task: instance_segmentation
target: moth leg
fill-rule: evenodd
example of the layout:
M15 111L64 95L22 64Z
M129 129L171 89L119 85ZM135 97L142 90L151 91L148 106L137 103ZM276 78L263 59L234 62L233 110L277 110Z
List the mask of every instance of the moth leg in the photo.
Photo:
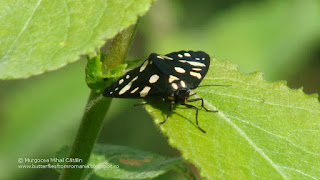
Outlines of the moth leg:
M134 106L146 105L150 103L147 102L144 102L140 103L134 104Z
M208 112L218 112L218 110L211 110L207 109L204 105L204 100L201 98L197 98L189 100L188 99L185 101L190 102L201 101L201 107L202 107Z
M206 133L206 131L202 129L199 125L198 120L198 113L199 109L195 106L188 104L183 104L185 103L181 104L189 108L197 110L196 111L196 124L199 129L200 130L204 133Z
M166 117L164 121L163 121L158 124L164 124L166 122L172 111L174 103L174 101L171 101L169 108L169 110Z

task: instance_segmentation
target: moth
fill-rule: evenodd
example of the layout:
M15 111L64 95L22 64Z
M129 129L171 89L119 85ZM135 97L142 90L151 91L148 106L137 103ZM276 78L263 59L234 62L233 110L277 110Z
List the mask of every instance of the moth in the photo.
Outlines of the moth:
M154 99L161 100L169 103L169 111L164 121L159 124L165 123L172 112L174 104L180 104L192 109L196 109L196 123L198 128L204 133L207 132L199 126L198 119L198 113L199 109L195 106L187 103L190 102L201 101L201 106L208 112L218 112L215 110L209 110L204 105L204 100L200 98L189 99L190 96L195 95L191 90L197 88L207 73L210 65L210 58L208 54L202 51L179 51L164 55L160 55L152 52L149 57L142 63L142 65L131 70L114 82L104 90L103 94L105 97L122 98L131 98Z

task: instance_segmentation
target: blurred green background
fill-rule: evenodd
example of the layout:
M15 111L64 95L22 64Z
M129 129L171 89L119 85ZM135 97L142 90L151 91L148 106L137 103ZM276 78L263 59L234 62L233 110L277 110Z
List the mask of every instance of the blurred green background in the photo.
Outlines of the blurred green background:
M219 60L228 59L239 65L240 71L246 73L257 71L264 72L265 78L269 81L286 80L291 88L304 87L305 93L320 93L320 0L292 0L288 1L264 0L157 0L148 14L142 18L128 59L146 58L151 52L164 53L181 50L203 50ZM58 70L24 80L0 81L0 178L17 179L57 179L60 175L52 169L17 169L17 161L19 157L40 158L51 158L58 149L66 144L70 145L73 141L89 94L89 90L84 81L84 69L87 61L83 58L77 62ZM179 152L168 145L166 139L154 125L152 120L142 107L132 107L140 100L115 99L107 116L98 141L100 143L123 145L168 156L178 156ZM185 179L175 172L171 172L156 179Z

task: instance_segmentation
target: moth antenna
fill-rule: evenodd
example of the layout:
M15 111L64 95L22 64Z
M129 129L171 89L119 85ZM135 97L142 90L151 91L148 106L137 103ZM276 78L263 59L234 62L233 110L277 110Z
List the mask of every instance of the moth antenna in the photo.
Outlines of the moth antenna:
M197 87L202 87L215 86L233 86L231 85L200 85Z

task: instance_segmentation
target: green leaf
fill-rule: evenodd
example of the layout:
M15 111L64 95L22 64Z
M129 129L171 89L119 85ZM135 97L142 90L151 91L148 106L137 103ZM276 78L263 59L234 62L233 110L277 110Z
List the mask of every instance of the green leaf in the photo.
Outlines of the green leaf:
M89 87L99 92L105 88L107 84L109 84L114 80L112 79L107 79L121 76L126 68L128 64L121 64L119 65L109 72L105 73L102 72L102 62L106 59L106 55L100 52L98 52L97 56L91 58L87 56L88 62L85 70L86 72L86 82Z
M144 60L145 59L137 59L133 60L130 60L125 62L127 65L127 69L132 69L140 65L141 65Z
M102 63L106 58L106 54L102 53L99 51L96 56L92 57L87 57L88 62L85 70L86 72L86 82L88 86L92 89L97 91L97 92L101 91L106 88L106 86L112 83L115 79L124 74L125 69L132 69L136 67L141 64L142 60L143 59L138 59L134 60L126 61L126 64L121 64L116 67L110 71L105 73L102 70Z
M90 53L104 44L106 40L113 37L119 32L126 28L137 21L138 17L146 13L154 0L118 0L96 1L87 0L79 1L74 1L70 0L66 1L13 1L5 0L0 7L0 40L0 79L25 78L34 75L40 74L44 72L57 69L65 65L78 59L80 55Z
M262 73L254 73L247 75L238 72L236 65L228 61L219 61L213 60L209 71L201 85L223 84L232 86L218 87L199 87L194 91L205 100L205 106L211 109L218 110L218 113L199 110L199 124L207 133L201 132L197 127L195 121L195 110L186 108L180 105L176 107L166 123L160 126L161 131L169 137L169 143L181 151L184 158L190 161L200 169L201 176L208 179L305 179L320 179L320 106L317 95L307 95L300 89L293 90L287 87L284 81L271 83L264 80ZM156 124L163 121L168 109L168 104L158 104L146 107L147 111L153 116ZM194 105L200 106L201 104L195 102Z
M158 176L168 171L177 167L186 173L190 173L182 164L182 157L173 158L165 157L155 154L141 151L137 150L127 147L114 145L106 145L96 144L94 148L93 152L90 157L88 164L92 168L86 169L84 176L85 179L105 179L109 178L116 179L140 179L153 178ZM57 151L56 157L60 159L67 157L70 148L64 147L58 153ZM191 178L194 174L189 174ZM69 163L64 163L67 165Z

